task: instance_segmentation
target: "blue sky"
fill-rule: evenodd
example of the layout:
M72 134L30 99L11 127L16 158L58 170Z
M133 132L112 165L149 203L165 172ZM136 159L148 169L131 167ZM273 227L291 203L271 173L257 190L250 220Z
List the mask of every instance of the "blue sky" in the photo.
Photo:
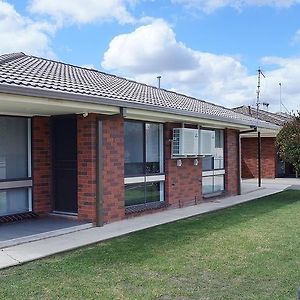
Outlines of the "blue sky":
M253 105L256 97L256 71L260 65L266 76L262 81L261 100L269 103L272 111L279 111L279 82L282 82L282 101L289 110L299 109L300 87L298 80L300 75L300 0L118 0L10 0L0 1L0 53L22 51L26 53L53 59L76 65L90 67L146 83L156 85L156 75L162 75L162 87L187 94L225 106Z

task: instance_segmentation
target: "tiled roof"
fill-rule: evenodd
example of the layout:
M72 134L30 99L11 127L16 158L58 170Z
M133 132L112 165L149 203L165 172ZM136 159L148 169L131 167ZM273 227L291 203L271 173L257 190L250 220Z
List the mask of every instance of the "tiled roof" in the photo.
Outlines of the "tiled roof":
M23 53L13 53L0 56L0 91L9 86L19 90L26 88L44 93L59 92L66 94L80 96L89 96L99 103L105 99L110 100L111 105L115 105L121 101L126 108L126 103L144 104L145 109L151 110L151 106L157 109L167 109L171 112L179 114L184 112L189 114L194 115L199 113L199 117L225 121L226 122L249 125L256 124L254 119L248 116L237 113L224 107L181 94L163 89L158 88L95 70L80 67L42 58L26 55ZM271 127L266 122L260 122L262 127Z
M254 118L258 117L258 119L264 121L281 126L285 123L289 121L293 118L292 116L285 113L274 113L258 109L258 115L257 113L257 109L250 106L242 106L231 109L234 111Z

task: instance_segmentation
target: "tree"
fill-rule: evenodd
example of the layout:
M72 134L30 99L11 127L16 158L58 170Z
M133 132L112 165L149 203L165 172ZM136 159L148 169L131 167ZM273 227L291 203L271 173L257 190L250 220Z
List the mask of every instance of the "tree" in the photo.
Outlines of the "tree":
M278 134L276 139L276 143L278 148L278 153L281 159L286 162L290 163L294 168L296 172L297 178L300 171L300 114L293 119L293 120L286 123L284 125Z

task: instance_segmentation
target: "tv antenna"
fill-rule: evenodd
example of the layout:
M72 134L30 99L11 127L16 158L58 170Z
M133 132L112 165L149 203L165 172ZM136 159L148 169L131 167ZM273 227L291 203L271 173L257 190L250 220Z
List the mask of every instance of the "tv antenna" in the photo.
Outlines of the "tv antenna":
M282 100L282 84L280 81L279 85L280 99L280 113L282 113L282 106L286 111L286 113L290 114L290 113L289 111L283 103Z
M256 91L257 95L256 101L257 117L257 121L258 119L259 112L260 98L260 94L261 80L261 76L266 77L262 71L260 67L259 68L257 72L258 72L258 77L257 92Z

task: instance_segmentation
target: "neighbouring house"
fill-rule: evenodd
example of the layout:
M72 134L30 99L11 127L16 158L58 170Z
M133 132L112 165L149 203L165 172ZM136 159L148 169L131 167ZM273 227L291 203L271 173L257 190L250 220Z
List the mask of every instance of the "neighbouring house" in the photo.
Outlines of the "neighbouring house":
M275 134L280 127L267 122L260 121L217 105L163 89L150 86L94 70L18 53L0 56L0 210L0 216L31 213L42 214L54 213L77 216L78 220L89 220L99 225L128 217L163 209L196 204L212 196L238 195L240 187L240 168L239 151L240 133L256 126L264 134ZM175 133L181 135L180 139L175 138Z
M291 177L295 176L295 171L291 165L282 161L277 154L276 139L277 132L267 133L269 134L263 133L261 139L261 172L262 178ZM258 178L258 157L257 134L249 133L241 136L241 152L242 178ZM293 117L286 113L274 113L259 109L257 112L257 109L250 106L242 106L233 108L233 111L265 121L282 127L284 123L290 121Z

